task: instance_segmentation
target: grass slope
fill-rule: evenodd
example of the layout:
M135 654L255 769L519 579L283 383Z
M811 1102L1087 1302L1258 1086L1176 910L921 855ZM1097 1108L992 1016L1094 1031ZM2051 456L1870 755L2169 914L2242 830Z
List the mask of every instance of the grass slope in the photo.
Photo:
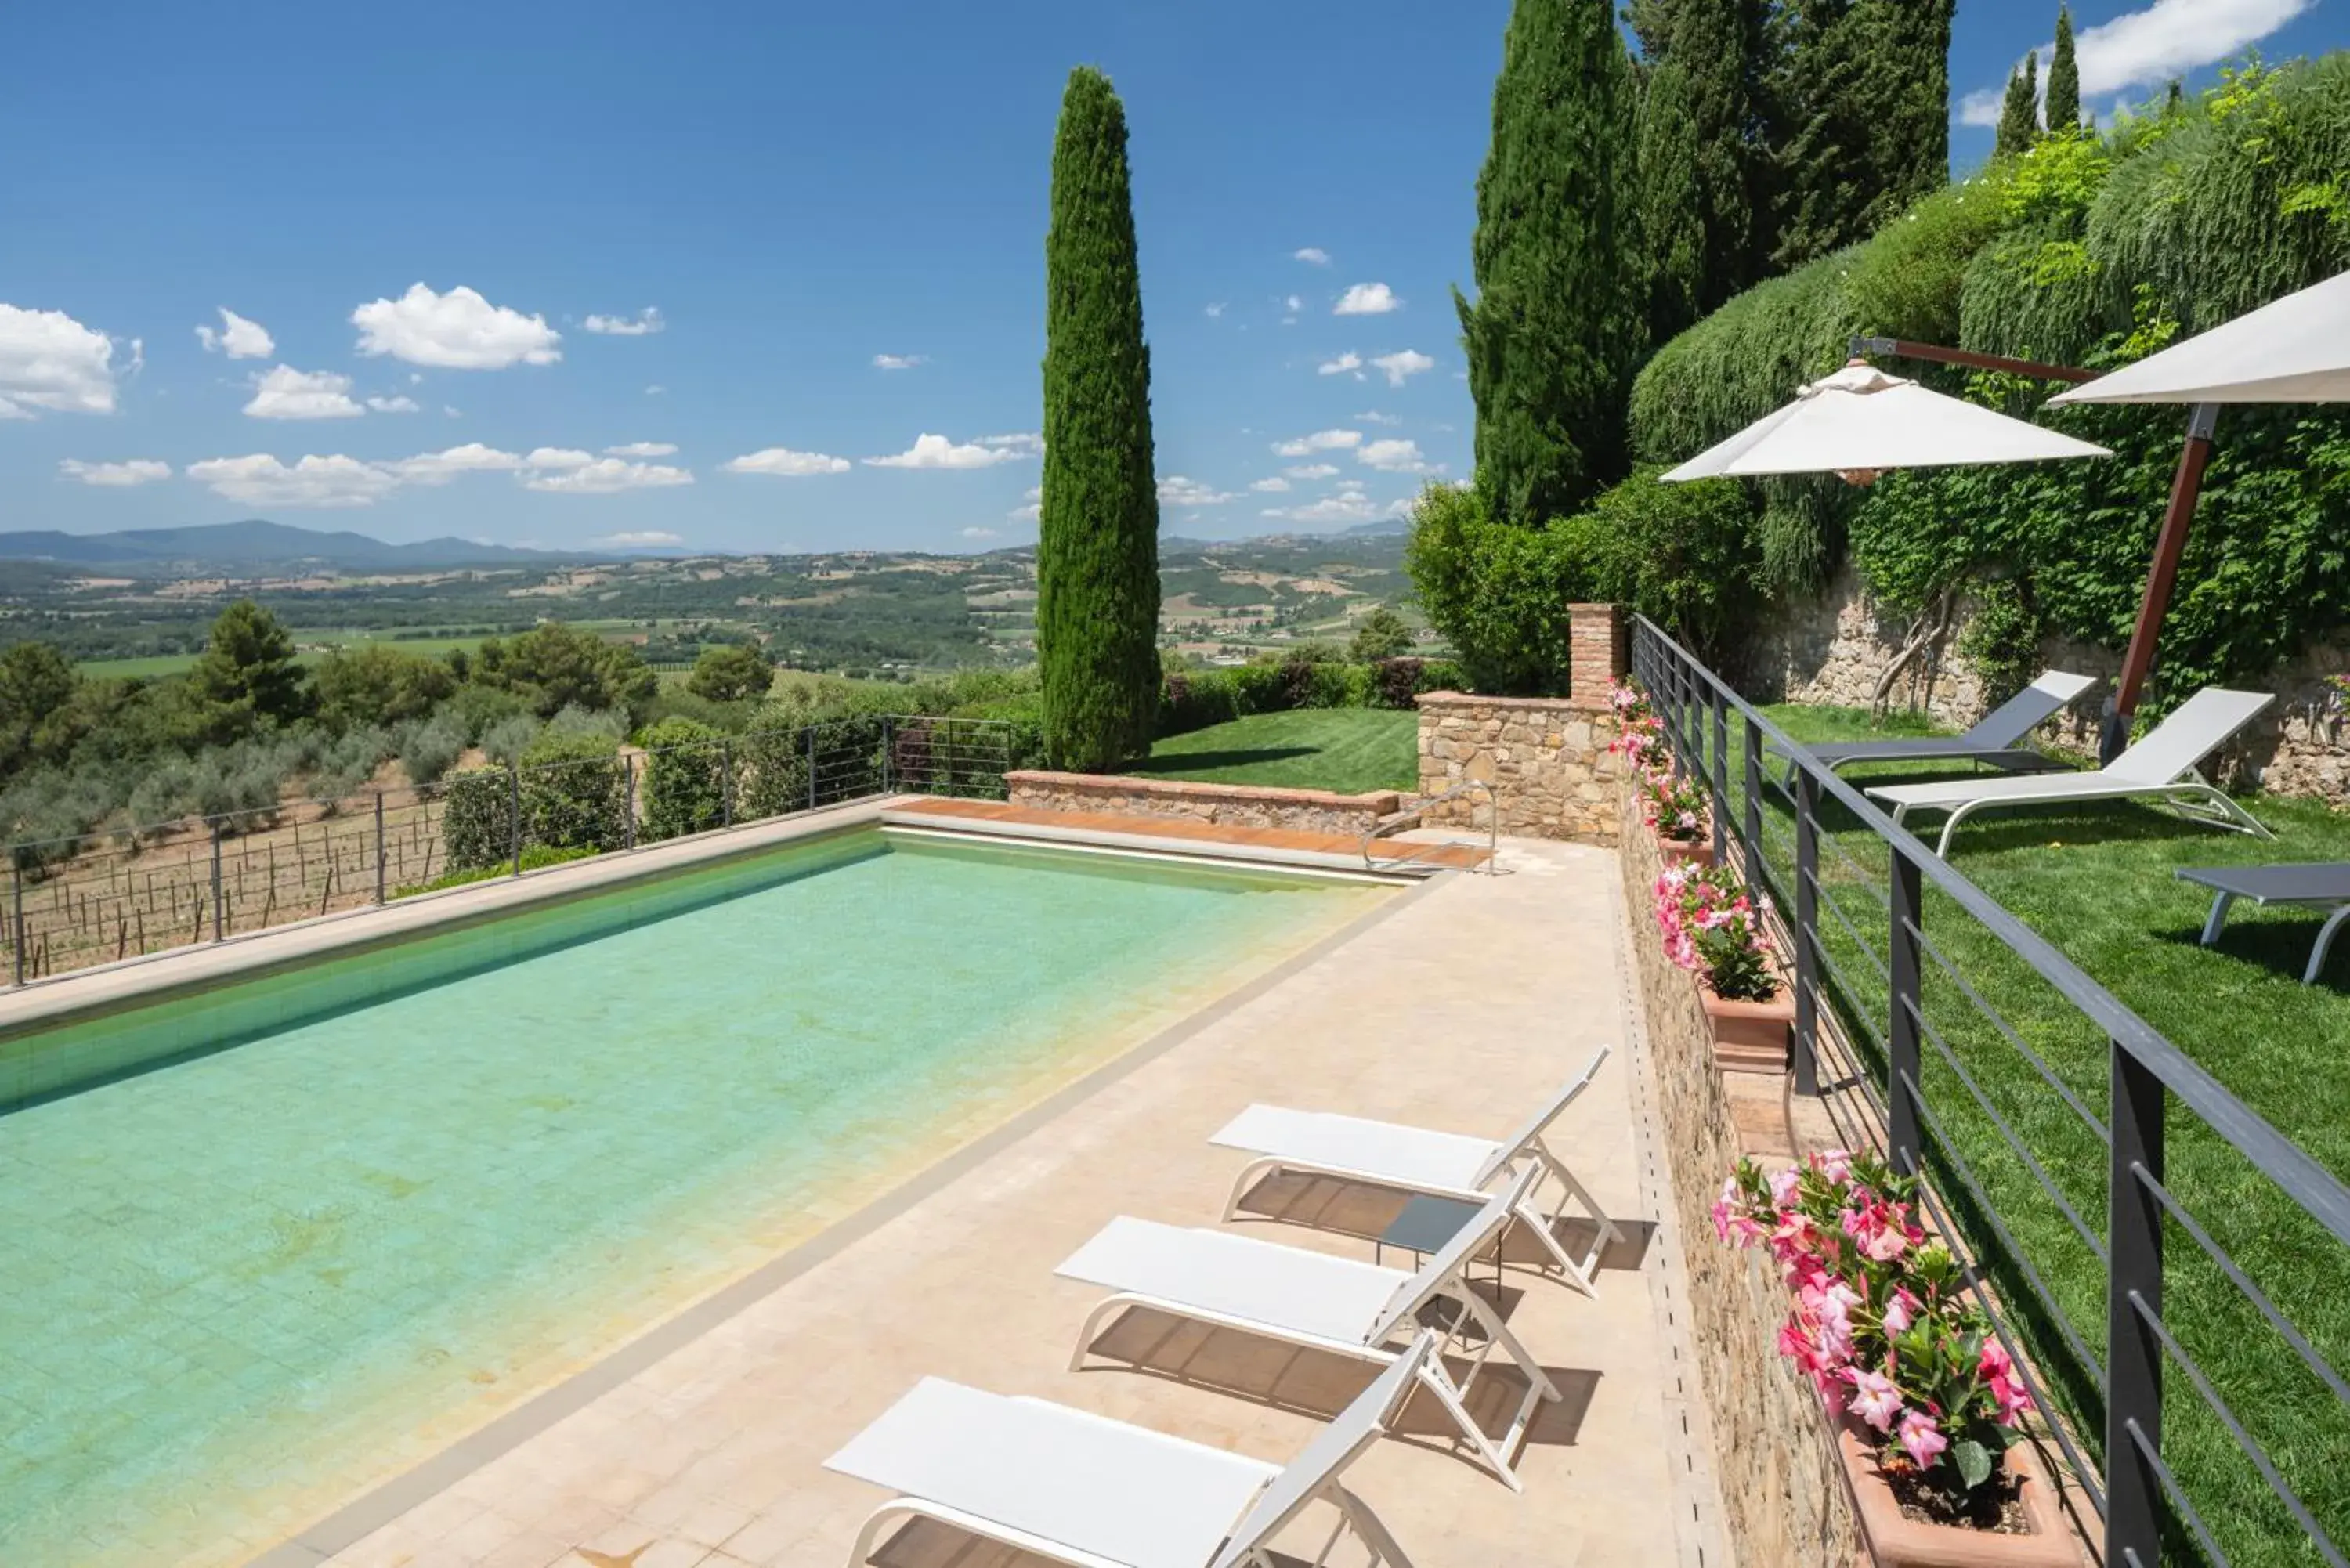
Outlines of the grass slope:
M1411 712L1365 709L1331 709L1259 714L1159 741L1149 759L1128 769L1135 774L1212 783L1328 790L1347 794L1415 788L1417 777L1417 715Z
M2158 808L2125 804L1990 811L1960 826L1950 862L2335 1175L2350 1179L2350 949L2340 950L2317 985L2298 983L2320 917L2240 906L2213 950L2197 942L2210 896L2171 875L2178 867L2350 858L2350 818L2313 802L2252 797L2247 805L2278 836L2272 843L2190 824ZM1923 901L1925 1096L1943 1136L2054 1302L2056 1315L2021 1310L2038 1357L2094 1454L2103 1416L2093 1379L2065 1370L2106 1355L2104 1265L2082 1231L2102 1242L2106 1226L2105 1142L2082 1116L2108 1115L2109 1043L1998 939L1929 885ZM2350 1415L2175 1221L2168 1229L2165 1315L2181 1344L2319 1521L2339 1540L2350 1538ZM2350 1260L2300 1208L2198 1118L2174 1107L2168 1118L2168 1188L2336 1369L2350 1367ZM2239 1563L2315 1563L2319 1556L2173 1363L2164 1452L2223 1548ZM1832 802L1824 812L1822 942L1859 1034L1866 1070L1882 1081L1887 854ZM1786 707L1770 715L1799 741L1871 737L1864 714ZM1765 856L1783 902L1793 891L1793 812L1774 791L1764 821ZM1994 1254L2004 1247L1946 1158L1939 1172L1971 1237ZM2077 1111L1940 966L1939 952L2080 1103ZM1965 770L1889 763L1846 770L1856 784L1962 775ZM1996 1271L2011 1306L2032 1308L2035 1293L2018 1262ZM2073 1209L2069 1218L2000 1132L1994 1111Z

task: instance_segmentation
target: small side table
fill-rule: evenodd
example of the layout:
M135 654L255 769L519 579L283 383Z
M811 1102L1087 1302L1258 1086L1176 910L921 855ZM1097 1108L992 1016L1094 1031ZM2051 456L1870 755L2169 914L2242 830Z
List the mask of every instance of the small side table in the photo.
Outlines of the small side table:
M1441 1250L1483 1209L1481 1203L1437 1196L1421 1195L1411 1198L1380 1235L1375 1239L1375 1261L1383 1262L1384 1248L1391 1244L1412 1253L1416 1270L1426 1255ZM1498 1241L1494 1249L1495 1286L1498 1293L1503 1282L1503 1270Z

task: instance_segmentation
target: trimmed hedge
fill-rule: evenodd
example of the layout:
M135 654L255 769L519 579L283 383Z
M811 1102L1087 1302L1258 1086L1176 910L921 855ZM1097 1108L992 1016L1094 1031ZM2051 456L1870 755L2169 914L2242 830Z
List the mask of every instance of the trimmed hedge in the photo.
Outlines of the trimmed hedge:
M1157 733L1160 738L1184 733L1253 714L1314 708L1410 708L1417 694L1466 684L1466 674L1455 662L1406 657L1364 664L1300 659L1219 670L1170 671L1163 679Z

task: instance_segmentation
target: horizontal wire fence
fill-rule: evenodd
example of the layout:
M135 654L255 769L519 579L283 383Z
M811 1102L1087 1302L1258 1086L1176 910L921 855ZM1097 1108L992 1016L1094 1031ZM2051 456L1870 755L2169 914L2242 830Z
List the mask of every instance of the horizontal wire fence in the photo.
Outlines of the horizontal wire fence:
M10 846L10 878L0 919L5 979L16 984L504 875L895 792L1000 799L1017 757L1014 727L1001 721L868 715L572 761L471 768L426 785L402 786Z
M1848 1143L1882 1148L1898 1168L1922 1173L1930 1216L1971 1260L1971 1278L2049 1423L2051 1441L2098 1518L2091 1533L2105 1563L2345 1564L2350 1518L2350 1189L2064 956L1795 742L1644 618L1635 625L1633 670L1662 722L1673 764L1710 795L1714 854L1766 893L1794 982L1794 1086L1820 1093Z

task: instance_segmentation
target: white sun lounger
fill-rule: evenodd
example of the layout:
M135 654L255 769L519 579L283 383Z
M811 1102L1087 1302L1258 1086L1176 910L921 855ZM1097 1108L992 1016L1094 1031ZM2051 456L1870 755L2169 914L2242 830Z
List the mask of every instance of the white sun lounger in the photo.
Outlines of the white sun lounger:
M1510 1462L1540 1401L1562 1397L1547 1375L1493 1309L1466 1281L1467 1266L1510 1223L1538 1172L1529 1169L1495 1195L1416 1274L1211 1229L1191 1229L1120 1216L1055 1270L1062 1276L1107 1286L1114 1293L1087 1314L1070 1360L1072 1371L1082 1367L1102 1324L1131 1308L1142 1308L1339 1355L1386 1363L1403 1354L1396 1342L1418 1332L1419 1309L1441 1299L1454 1307L1446 1344L1459 1343L1471 1361L1468 1375L1455 1384L1440 1356L1427 1359L1416 1376L1453 1417L1466 1441L1513 1490L1523 1490ZM1489 1438L1470 1414L1466 1397L1496 1348L1514 1361L1529 1386L1503 1437Z
M2274 701L2272 694L2205 688L2104 768L2079 773L2018 777L1976 778L1868 788L1866 794L1892 806L1897 824L1912 809L1948 812L1935 853L1945 856L1958 824L1976 810L1997 805L2048 805L2155 796L2191 820L2266 837L2273 836L2265 826L2201 775L2199 764Z
M2096 684L2094 677L2051 670L2043 672L2034 681L1960 735L1823 742L1802 747L1803 752L1832 771L1857 763L1912 761L1966 761L2012 773L2044 771L2057 765L2022 744L2035 730ZM1791 755L1786 778L1792 786L1795 764Z
M827 1468L899 1493L870 1515L854 1542L850 1568L867 1564L884 1528L899 1519L925 1519L1076 1568L1273 1568L1269 1542L1317 1499L1337 1510L1340 1526L1314 1561L1322 1562L1339 1535L1351 1529L1380 1565L1412 1567L1378 1518L1339 1481L1347 1468L1391 1425L1437 1343L1434 1332L1425 1334L1285 1468L1040 1399L1000 1396L928 1377L826 1461Z
M1583 1184L1546 1146L1542 1135L1592 1082L1610 1052L1603 1045L1579 1072L1505 1140L1498 1141L1326 1113L1252 1105L1211 1137L1211 1143L1256 1154L1234 1182L1222 1214L1228 1222L1237 1217L1242 1199L1266 1175L1285 1170L1476 1202L1487 1197L1493 1184L1529 1165L1541 1174L1517 1212L1573 1285L1596 1297L1597 1262L1607 1243L1622 1234ZM1581 1259L1571 1254L1556 1234L1556 1222L1568 1216L1568 1203L1578 1203L1598 1227L1591 1247ZM1555 1207L1545 1211L1535 1196L1553 1179L1562 1187Z

